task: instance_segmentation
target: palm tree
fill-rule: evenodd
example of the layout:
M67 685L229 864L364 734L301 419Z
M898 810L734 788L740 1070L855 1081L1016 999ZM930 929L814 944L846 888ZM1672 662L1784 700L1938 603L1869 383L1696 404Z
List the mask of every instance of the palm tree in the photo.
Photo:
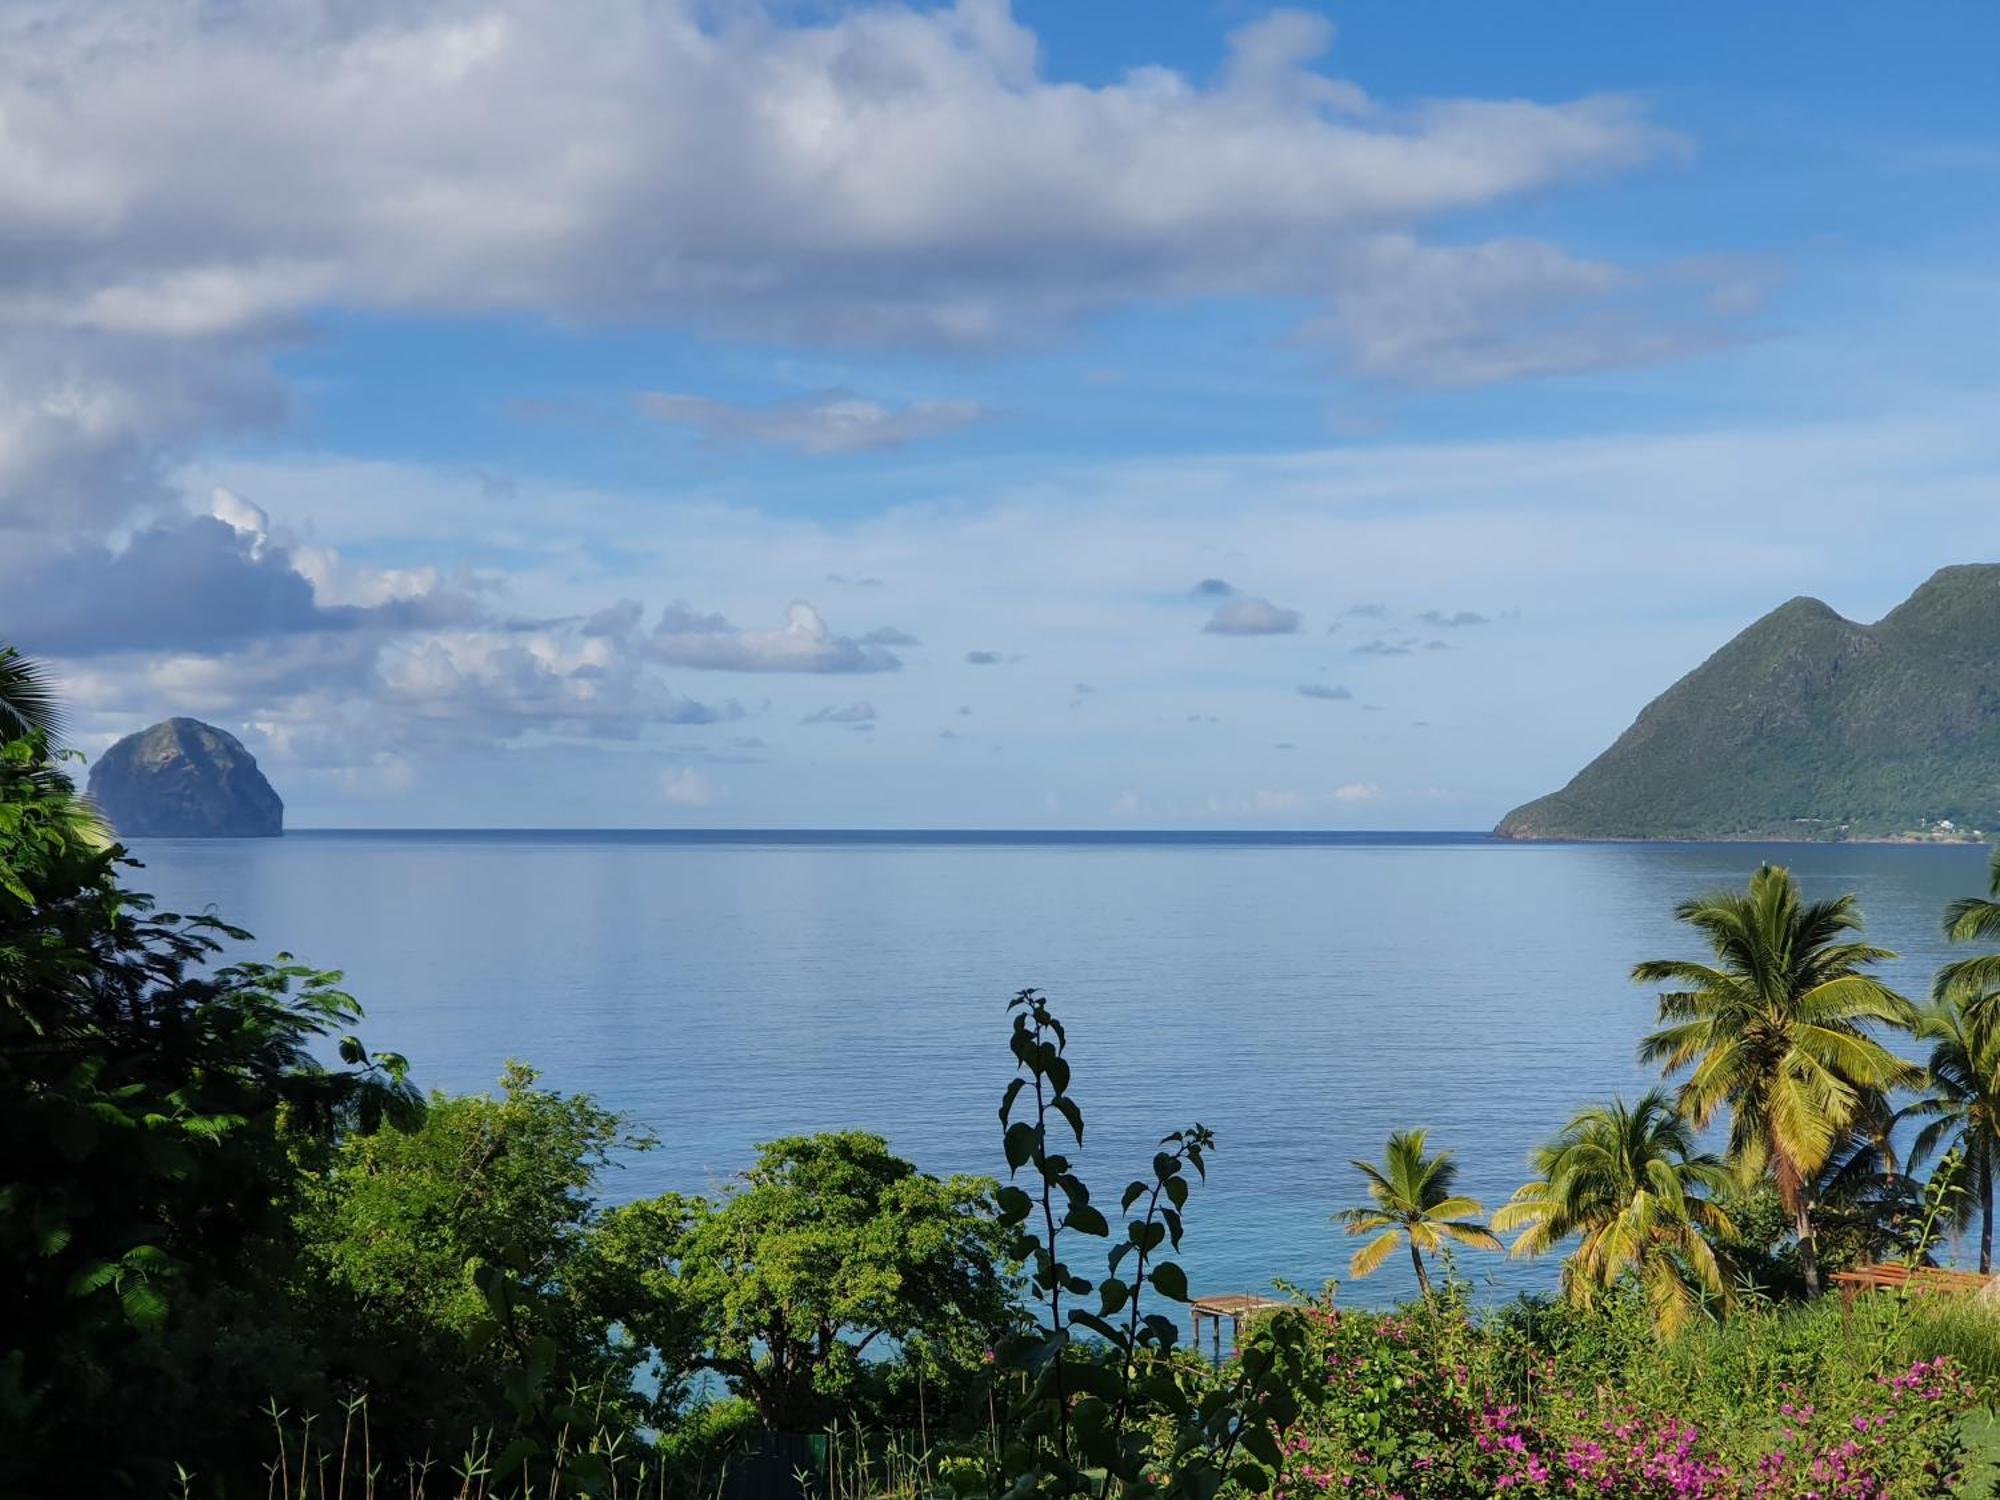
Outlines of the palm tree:
M1922 1013L1915 1034L1932 1043L1924 1083L1925 1095L1901 1111L1901 1118L1929 1121L1911 1143L1910 1158L1914 1167L1941 1147L1960 1152L1966 1188L1977 1195L1981 1218L1979 1269L1983 1275L1992 1273L1996 1167L2000 1169L2000 1033L1993 1024L1993 994L1968 997L1953 996L1936 1002Z
M1989 873L1989 899L1968 896L1952 903L1947 910L1943 926L1948 938L1955 943L2000 940L2000 847L1995 847ZM1979 1000L1984 1006L2000 995L2000 953L1989 953L1943 965L1935 978L1932 999L1941 1001L1952 996Z
M1680 904L1675 916L1703 934L1716 961L1654 960L1634 967L1635 981L1673 986L1658 996L1660 1028L1641 1041L1640 1056L1670 1074L1691 1067L1677 1094L1677 1107L1700 1130L1726 1105L1730 1113L1729 1158L1747 1178L1770 1169L1797 1232L1808 1293L1820 1290L1813 1222L1813 1184L1831 1157L1896 1087L1913 1085L1921 1071L1896 1057L1867 1030L1872 1023L1910 1030L1917 1019L1912 1003L1863 970L1895 954L1847 937L1863 924L1853 895L1808 904L1787 869L1764 864L1752 876L1747 892L1717 891Z
M1352 1235L1375 1233L1377 1237L1356 1251L1350 1262L1350 1274L1357 1280L1377 1270L1399 1241L1406 1238L1420 1291L1427 1300L1433 1295L1422 1252L1438 1253L1447 1240L1485 1248L1501 1248L1497 1237L1476 1219L1485 1211L1477 1200L1452 1193L1458 1169L1449 1152L1425 1156L1426 1131L1418 1129L1391 1134L1381 1166L1357 1159L1350 1163L1364 1177L1373 1208L1350 1208L1333 1216Z
M12 739L38 732L54 737L61 729L61 713L54 689L42 667L10 646L0 646L0 739Z
M1661 1332L1671 1335L1683 1325L1703 1292L1726 1305L1730 1297L1721 1264L1707 1235L1734 1237L1733 1224L1709 1196L1729 1182L1728 1169L1715 1155L1695 1151L1693 1128L1663 1089L1655 1088L1630 1107L1620 1098L1579 1111L1556 1137L1532 1153L1537 1179L1523 1185L1493 1217L1496 1230L1522 1230L1510 1252L1517 1256L1542 1255L1573 1235L1580 1241L1562 1266L1564 1296L1578 1305L1591 1305L1629 1272L1643 1289Z

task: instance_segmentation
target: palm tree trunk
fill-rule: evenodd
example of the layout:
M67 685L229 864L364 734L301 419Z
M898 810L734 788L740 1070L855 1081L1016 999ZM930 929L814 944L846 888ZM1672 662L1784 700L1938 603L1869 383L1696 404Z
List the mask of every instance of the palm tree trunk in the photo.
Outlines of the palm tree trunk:
M1808 1298L1816 1298L1821 1290L1815 1235L1808 1203L1802 1199L1796 1211L1795 1227L1799 1245L1801 1266Z
M1431 1300L1432 1292L1430 1282L1416 1243L1413 1238L1409 1245L1412 1262L1421 1294L1427 1302Z
M1982 1221L1979 1261L1979 1270L1982 1275L1991 1275L1994 1225L1994 1165L1990 1156L1983 1162L1980 1178Z

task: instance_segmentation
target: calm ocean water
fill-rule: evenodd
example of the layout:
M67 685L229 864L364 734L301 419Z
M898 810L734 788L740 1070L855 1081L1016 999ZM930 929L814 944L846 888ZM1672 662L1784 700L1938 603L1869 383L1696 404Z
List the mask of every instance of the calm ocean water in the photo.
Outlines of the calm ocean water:
M1001 1171L995 1103L1010 1073L1004 1000L1021 986L1044 987L1071 1028L1076 1093L1089 1119L1084 1174L1111 1203L1166 1130L1197 1119L1218 1132L1208 1185L1191 1200L1187 1260L1196 1292L1261 1290L1276 1276L1311 1285L1342 1272L1352 1246L1327 1217L1359 1194L1349 1157L1377 1155L1391 1129L1423 1124L1462 1160L1464 1186L1493 1207L1523 1178L1527 1151L1585 1101L1646 1086L1633 1046L1652 1018L1650 998L1625 978L1634 960L1694 952L1669 915L1676 900L1719 883L1742 882L1761 857L1791 864L1812 894L1859 891L1873 938L1903 954L1891 977L1917 996L1944 950L1938 922L1946 901L1983 885L1984 850L1917 846L1517 845L1452 835L1064 835L294 832L276 841L144 841L138 884L175 910L213 909L257 934L255 947L342 969L368 1010L367 1041L407 1053L427 1086L489 1087L507 1058L531 1061L554 1087L588 1091L655 1129L663 1145L610 1176L607 1197L713 1188L749 1162L753 1143L784 1133L866 1126L931 1171ZM1553 1285L1555 1267L1473 1252L1463 1265L1497 1294ZM1410 1293L1408 1268L1397 1261L1341 1297L1372 1304Z

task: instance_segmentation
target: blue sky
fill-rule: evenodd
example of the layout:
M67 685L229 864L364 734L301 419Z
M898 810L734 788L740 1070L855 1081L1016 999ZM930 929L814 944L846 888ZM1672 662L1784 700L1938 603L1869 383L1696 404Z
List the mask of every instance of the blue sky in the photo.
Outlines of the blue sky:
M2000 408L1992 366L2000 139L1989 74L2000 18L1983 7L1320 6L608 4L587 29L553 0L171 6L116 0L91 9L21 6L0 23L0 210L16 229L0 258L0 627L57 664L87 752L165 713L196 713L243 735L281 787L294 825L1477 827L1567 778L1656 693L1760 613L1801 592L1875 619L1937 567L2000 552Z

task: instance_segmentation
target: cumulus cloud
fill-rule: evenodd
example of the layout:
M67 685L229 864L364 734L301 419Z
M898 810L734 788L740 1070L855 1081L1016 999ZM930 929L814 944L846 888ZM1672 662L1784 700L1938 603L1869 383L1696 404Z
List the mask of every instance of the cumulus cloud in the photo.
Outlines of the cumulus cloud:
M1353 695L1350 690L1343 686L1314 683L1300 684L1297 690L1300 695L1314 699L1329 701L1350 701Z
M831 391L766 406L738 405L690 395L645 392L636 399L641 411L660 421L694 428L710 441L781 447L809 455L836 455L898 448L981 421L987 414L978 401L920 401L895 410L841 391Z
M815 608L802 600L789 605L783 627L765 631L741 631L718 613L699 614L680 601L664 609L649 640L650 653L661 661L695 669L755 673L867 673L899 670L902 661L882 644L832 634Z
M1422 623L1443 628L1467 628L1491 623L1490 617L1468 610L1447 611L1432 609L1421 612L1416 618Z
M1392 379L1461 383L1693 352L1756 302L1753 273L1715 261L1640 273L1525 241L1432 245L1428 226L1516 197L1634 167L1681 148L1629 99L1378 101L1322 70L1333 29L1315 17L1282 12L1239 28L1210 81L1147 65L1095 86L1046 77L1036 37L998 0L931 8L889 3L832 15L752 1L717 9L698 0L609 0L584 27L556 0L474 0L417 9L333 0L213 6L105 0L0 12L0 117L8 122L0 205L9 243L0 288L0 524L102 526L162 501L165 466L204 435L271 421L284 405L268 356L319 308L414 316L526 315L587 324L649 319L786 342L980 347L1040 338L1115 304L1203 295L1272 295L1321 310L1311 328L1358 370ZM665 393L654 413L716 436L833 453L914 441L979 415L968 402L919 402L899 409L836 394L760 409Z
M1331 794L1334 800L1345 803L1356 803L1374 801L1380 797L1380 788L1373 783L1348 783L1336 788Z
M186 12L112 0L86 14L37 8L11 26L0 79L16 161L0 200L28 253L15 303L57 323L152 335L219 333L323 302L614 315L665 312L794 331L980 341L1136 294L1318 287L1329 250L1373 243L1388 229L1654 158L1677 144L1625 101L1442 101L1391 111L1314 69L1333 39L1325 21L1283 12L1235 32L1228 64L1209 86L1151 67L1093 89L1042 77L1036 37L993 0L929 11L888 4L810 24L747 6L712 25L693 0L617 0L587 29L551 0L478 0L424 13L326 3ZM218 85L261 122L251 139L213 102Z
M272 532L261 508L225 490L217 490L208 516L179 515L143 526L117 546L83 539L56 545L22 545L0 567L10 638L31 652L76 657L142 649L157 652L226 652L251 642L318 631L415 628L461 622L478 612L474 601L427 570L359 576L324 549L296 550ZM322 595L339 579L366 601L329 603Z
M733 699L710 703L677 695L647 669L637 643L629 638L594 637L562 625L529 631L471 630L440 632L394 643L384 650L376 673L380 696L417 718L475 724L494 738L507 738L527 728L569 729L625 739L650 725L707 725L743 718L746 710Z
M720 797L720 788L704 773L691 767L684 767L679 769L661 773L661 793L664 800L673 805L691 808L711 806Z
M877 711L870 702L858 701L842 707L830 706L822 707L807 714L800 720L800 724L827 724L855 728L871 728L877 719Z
M1259 596L1231 601L1218 608L1203 627L1204 633L1235 636L1253 636L1297 633L1302 619L1298 611L1278 606Z

